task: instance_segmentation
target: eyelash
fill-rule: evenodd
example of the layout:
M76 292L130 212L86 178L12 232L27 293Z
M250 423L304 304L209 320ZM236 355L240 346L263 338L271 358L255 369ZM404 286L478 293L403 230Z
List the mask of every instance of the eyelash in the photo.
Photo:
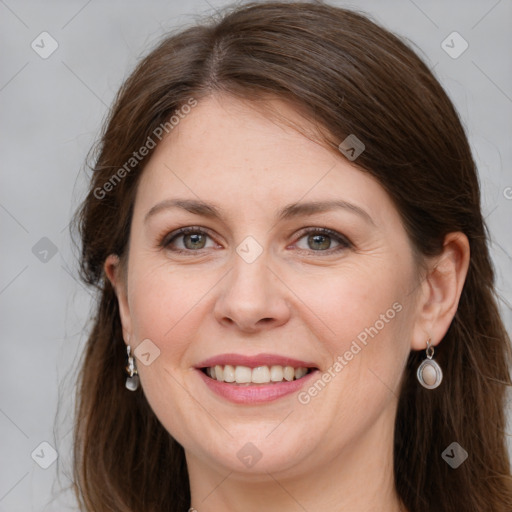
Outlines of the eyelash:
M294 243L296 243L306 236L313 234L325 235L339 243L339 246L332 249L313 251L315 250L295 249L301 252L317 253L329 255L353 247L353 244L344 236L334 231L327 228L322 228L314 227L312 228L306 228L302 231ZM213 240L213 238L208 231L203 228L193 226L181 228L164 236L161 240L158 245L175 253L182 254L201 253L204 249L193 250L189 249L172 249L168 246L178 238L189 234L199 234L208 236L209 238Z

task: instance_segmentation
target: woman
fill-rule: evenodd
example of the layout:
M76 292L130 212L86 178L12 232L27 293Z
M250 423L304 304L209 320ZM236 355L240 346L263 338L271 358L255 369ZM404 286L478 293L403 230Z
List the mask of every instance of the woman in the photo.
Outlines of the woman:
M100 297L81 373L75 434L76 491L84 511L100 511L334 510L399 512L511 511L512 489L505 440L504 398L509 379L510 343L498 313L475 166L464 131L450 100L424 63L399 39L356 12L310 3L259 3L237 8L214 23L195 26L166 39L146 57L123 85L106 126L87 198L79 213L84 280L98 287Z

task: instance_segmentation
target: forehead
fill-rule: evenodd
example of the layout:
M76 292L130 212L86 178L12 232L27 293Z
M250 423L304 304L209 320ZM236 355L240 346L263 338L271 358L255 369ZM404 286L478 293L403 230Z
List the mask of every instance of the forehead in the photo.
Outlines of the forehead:
M268 101L263 110L256 104L224 96L205 98L182 119L157 147L145 169L139 185L137 204L146 209L156 202L175 197L188 197L222 203L223 208L248 211L253 206L261 209L273 209L287 202L297 202L302 198L312 201L343 199L366 203L369 210L376 201L390 203L384 190L374 178L358 169L341 155L337 155L322 145L314 135L310 138L300 131L315 135L315 128L290 106L278 100Z

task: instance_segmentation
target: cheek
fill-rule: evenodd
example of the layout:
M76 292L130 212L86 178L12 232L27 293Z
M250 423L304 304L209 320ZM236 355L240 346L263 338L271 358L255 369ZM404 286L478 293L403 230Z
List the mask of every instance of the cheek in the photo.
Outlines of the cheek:
M189 276L187 271L171 271L164 265L159 264L149 271L139 272L134 264L129 288L129 297L133 334L136 345L149 338L158 349L160 355L147 366L137 359L137 366L145 396L154 412L165 427L178 440L186 439L189 418L197 414L195 401L190 399L190 395L183 383L183 371L189 371L187 352L192 345L202 320L208 292L215 283ZM148 268L147 261L144 268Z
M151 266L151 261L147 261L142 265L133 264L131 279L129 283L129 304L132 323L133 334L137 343L148 338L159 347L166 360L166 364L174 365L173 359L184 352L191 341L191 336L197 329L204 315L204 309L213 288L218 280L218 276L213 272L199 272L189 268L171 269L164 263L158 262ZM144 268L150 270L140 271Z
M129 290L130 311L132 318L132 323L136 339L149 338L156 343L160 344L166 332L172 329L179 318L184 302L179 302L179 297L183 295L176 286L168 286L165 277L157 279L157 274L152 274L141 277L136 276Z
M352 341L357 339L363 343L369 339L384 338L384 334L398 328L399 318L402 314L407 287L407 272L399 272L392 265L366 266L347 265L344 269L328 270L315 276L295 276L294 291L304 304L300 309L317 324L320 332L325 332L324 340L328 343L331 355L336 356L349 349Z
M320 350L329 352L330 366L327 372L334 375L325 388L320 384L322 399L312 398L318 408L323 409L323 414L334 414L341 423L350 424L357 418L367 417L369 423L382 411L397 392L401 376L409 351L408 333L410 332L409 307L407 303L409 274L405 265L398 272L398 266L389 263L367 267L348 266L338 273L330 272L315 279L301 277L296 282L296 292L306 306L302 306L301 317L308 317L319 344Z

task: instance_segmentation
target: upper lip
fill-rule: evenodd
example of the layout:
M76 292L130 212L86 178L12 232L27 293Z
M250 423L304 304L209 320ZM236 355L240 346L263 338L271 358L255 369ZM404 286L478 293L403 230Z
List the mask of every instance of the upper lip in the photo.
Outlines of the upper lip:
M250 356L241 354L232 353L228 353L211 357L203 361L196 365L196 368L201 368L212 367L218 365L246 366L252 368L263 366L270 366L274 365L287 366L291 366L295 368L301 367L310 368L317 368L316 364L312 362L304 361L289 357L273 354L268 354L264 353Z

